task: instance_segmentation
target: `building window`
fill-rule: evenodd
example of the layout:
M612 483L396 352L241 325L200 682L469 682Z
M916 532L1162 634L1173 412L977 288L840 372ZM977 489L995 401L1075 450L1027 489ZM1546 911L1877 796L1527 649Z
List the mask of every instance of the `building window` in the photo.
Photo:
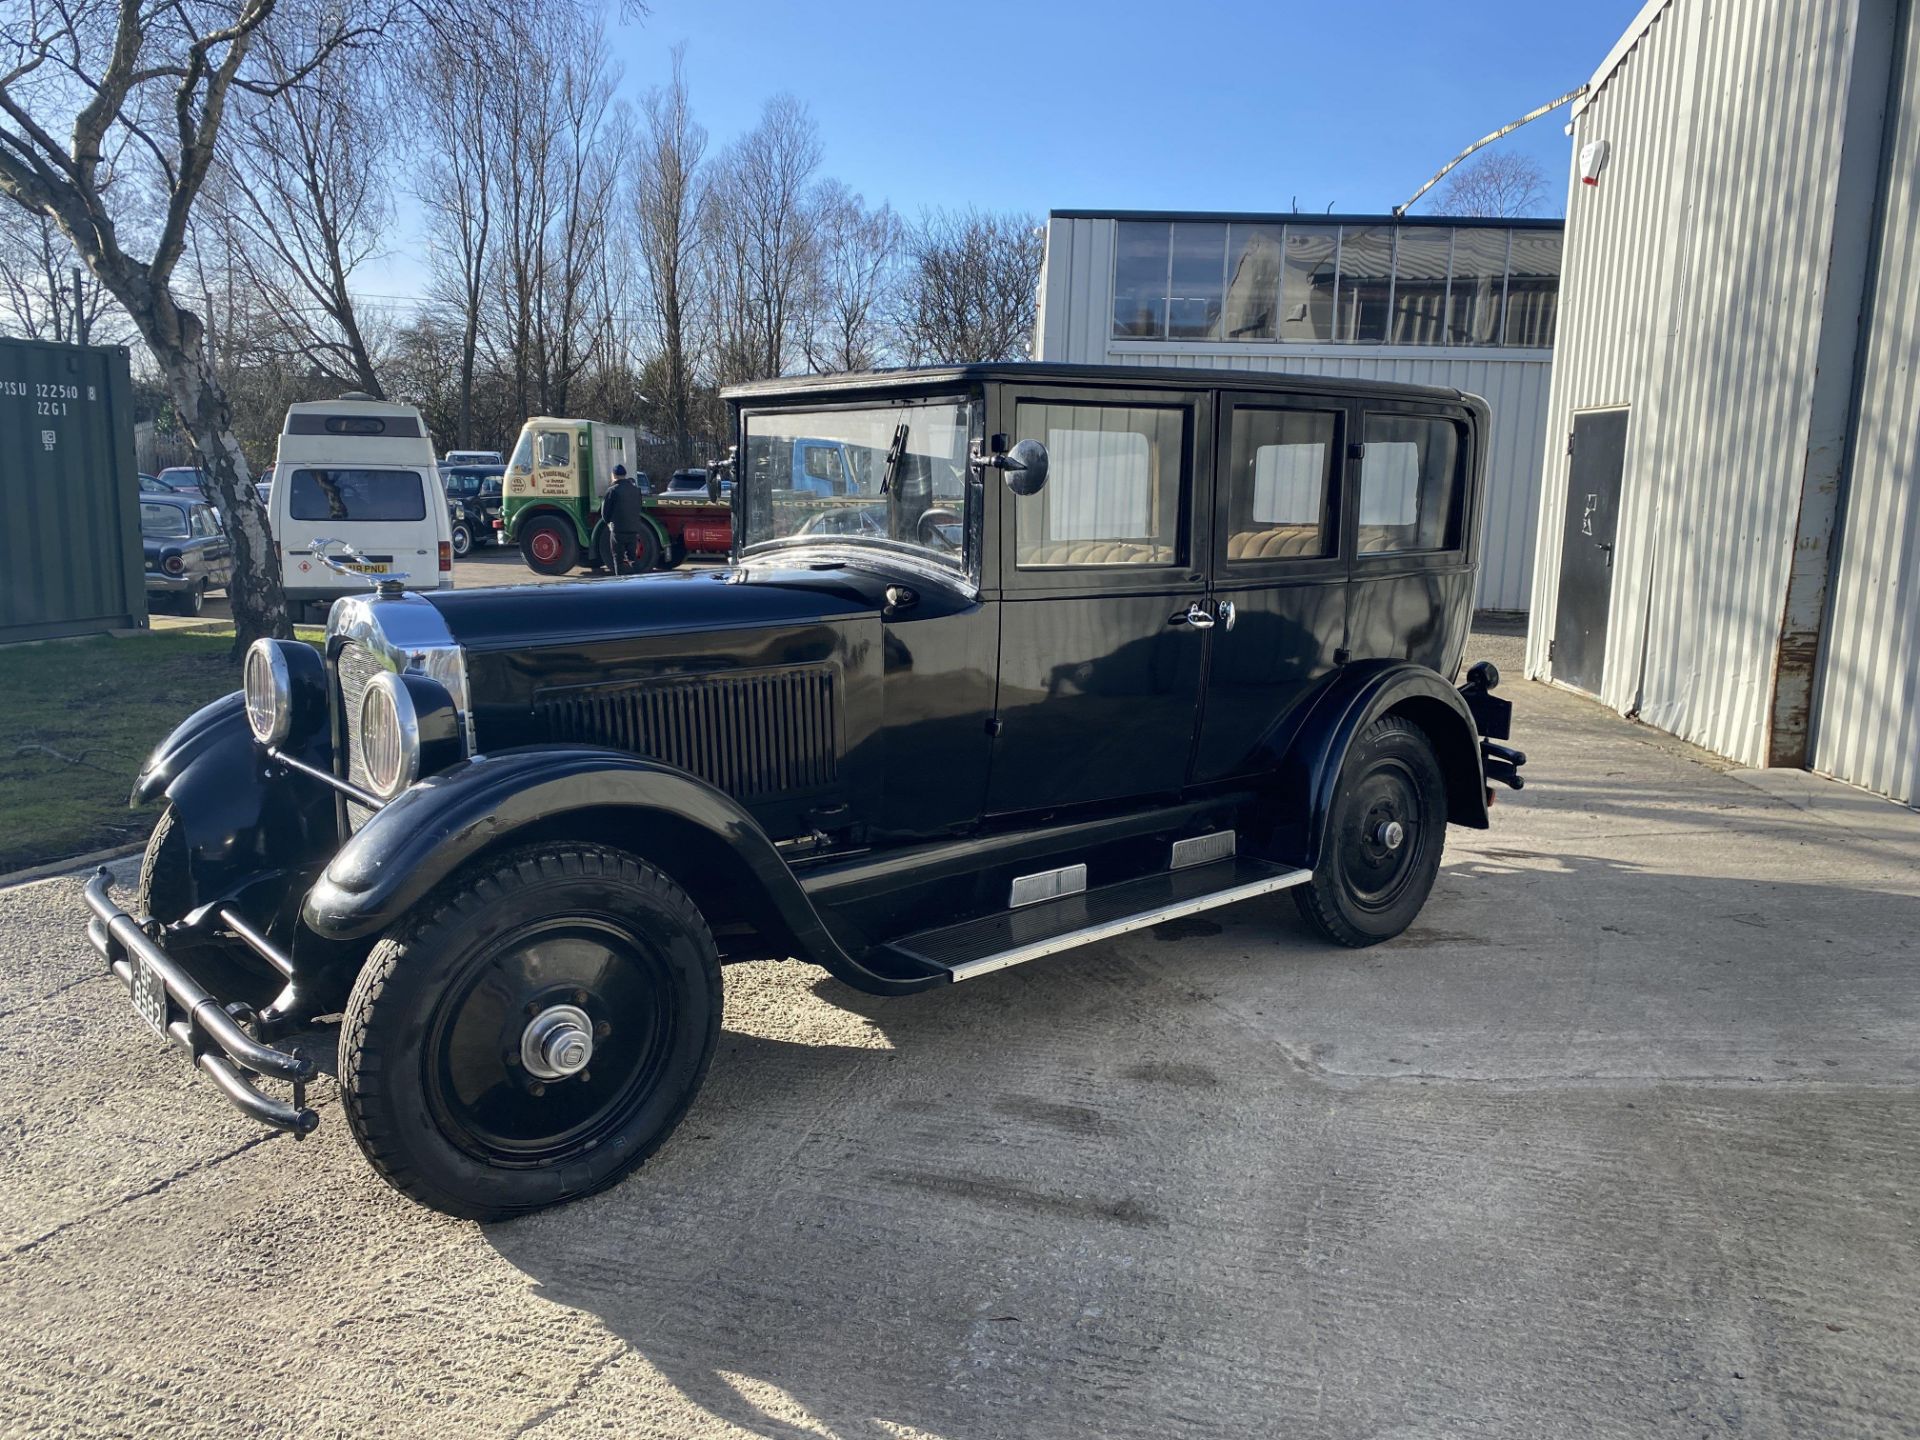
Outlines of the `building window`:
M1183 221L1116 221L1112 336L1117 339L1194 341L1548 347L1553 339L1562 239L1560 230L1483 225L1342 225Z
M1168 273L1170 226L1164 222L1142 222L1122 221L1117 224L1113 332L1117 338L1162 338L1166 335L1165 307Z
M1175 222L1171 228L1171 256L1167 310L1167 334L1170 339L1219 339L1225 272L1225 251L1228 227L1224 224Z

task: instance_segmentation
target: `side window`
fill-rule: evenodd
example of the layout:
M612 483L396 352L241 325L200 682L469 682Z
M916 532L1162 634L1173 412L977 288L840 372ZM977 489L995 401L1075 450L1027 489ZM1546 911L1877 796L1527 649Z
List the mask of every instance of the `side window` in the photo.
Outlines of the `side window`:
M571 435L565 431L545 431L538 436L538 464L539 468L566 467L571 464Z
M1018 405L1016 423L1019 438L1041 439L1049 451L1048 479L1039 494L1015 498L1016 556L1020 568L1170 564L1179 561L1182 474L1188 411L1182 407L1136 407L1027 403Z
M1235 408L1232 418L1225 482L1228 488L1227 556L1229 563L1329 556L1335 551L1328 503L1335 460L1336 415L1326 412Z
M1463 451L1459 424L1448 420L1386 415L1368 415L1365 428L1365 449L1360 471L1358 511L1358 551L1363 554L1450 549L1459 544L1460 465Z

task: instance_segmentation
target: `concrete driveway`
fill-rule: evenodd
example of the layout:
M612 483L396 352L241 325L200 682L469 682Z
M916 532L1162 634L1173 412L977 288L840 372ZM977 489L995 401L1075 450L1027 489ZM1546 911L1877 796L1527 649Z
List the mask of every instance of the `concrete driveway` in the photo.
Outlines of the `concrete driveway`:
M76 880L0 892L0 1165L0 1430L55 1435L942 1437L1900 1436L1920 1429L1920 817L1805 777L1744 777L1574 697L1510 681L1533 787L1501 801L1490 833L1453 832L1447 868L1418 929L1362 954L1322 948L1277 896L903 1001L870 1001L790 962L731 969L724 1039L702 1098L663 1152L617 1190L571 1208L496 1227L442 1220L388 1193L360 1162L325 1083L320 1134L300 1144L249 1127L144 1030L84 946ZM1514 641L1483 645L1518 674Z

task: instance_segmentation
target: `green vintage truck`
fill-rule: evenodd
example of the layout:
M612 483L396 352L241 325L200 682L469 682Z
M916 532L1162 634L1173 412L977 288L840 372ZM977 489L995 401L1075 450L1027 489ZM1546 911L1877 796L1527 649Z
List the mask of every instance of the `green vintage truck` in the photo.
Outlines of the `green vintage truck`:
M598 421L541 416L526 421L507 464L500 527L502 542L517 545L531 570L548 575L566 574L582 566L597 569L610 567L612 537L601 520L600 505L616 464L625 465L647 489L645 475L636 469L637 446L635 429ZM731 507L719 499L717 480L704 496L648 494L647 507L650 527L640 538L635 562L640 570L673 569L689 556L725 557L731 550L733 533Z

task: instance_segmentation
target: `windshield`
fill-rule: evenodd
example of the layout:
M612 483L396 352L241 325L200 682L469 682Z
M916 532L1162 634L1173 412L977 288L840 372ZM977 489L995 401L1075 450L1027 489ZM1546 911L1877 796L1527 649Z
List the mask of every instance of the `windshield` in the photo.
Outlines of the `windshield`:
M744 545L748 547L786 539L877 540L910 545L956 567L963 562L967 497L967 459L975 412L971 400L947 398L866 408L766 411L743 416Z
M185 509L180 506L148 502L141 505L141 529L144 536L156 538L185 538L188 533Z

